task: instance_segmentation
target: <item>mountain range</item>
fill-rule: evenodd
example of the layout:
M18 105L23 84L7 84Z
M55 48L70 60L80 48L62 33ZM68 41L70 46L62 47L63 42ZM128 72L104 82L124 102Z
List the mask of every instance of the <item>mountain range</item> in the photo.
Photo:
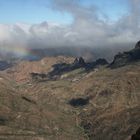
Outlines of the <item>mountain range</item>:
M102 57L98 59L92 59L88 60L83 57L66 56L49 56L33 61L23 60L17 61L12 65L4 67L2 62L0 66L1 69L0 74L0 139L9 140L61 140L59 139L68 140L139 140L140 118L140 71L140 42L137 42L134 48L125 52L116 54L112 62L108 61Z

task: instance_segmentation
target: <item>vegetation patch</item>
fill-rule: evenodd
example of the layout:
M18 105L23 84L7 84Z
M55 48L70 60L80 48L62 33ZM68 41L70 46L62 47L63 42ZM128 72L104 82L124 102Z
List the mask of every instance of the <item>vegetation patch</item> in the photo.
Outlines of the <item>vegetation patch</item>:
M36 104L36 102L24 96L22 96L22 99L33 104Z
M0 125L6 125L6 124L8 121L8 119L1 116L0 117Z
M89 98L74 98L70 100L69 103L71 106L76 107L84 106L88 104L89 104Z

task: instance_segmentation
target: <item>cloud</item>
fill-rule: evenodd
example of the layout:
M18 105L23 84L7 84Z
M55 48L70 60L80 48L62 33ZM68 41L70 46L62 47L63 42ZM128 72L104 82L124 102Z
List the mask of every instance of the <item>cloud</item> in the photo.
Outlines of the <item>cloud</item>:
M127 15L123 15L118 21L111 23L107 20L102 20L99 16L99 12L98 8L92 5L90 7L86 7L80 4L80 0L52 0L52 7L51 7L54 11L58 11L64 13L66 12L72 15L73 19L72 23L68 25L60 25L62 24L44 22L37 24L30 25L26 24L18 24L10 25L0 24L0 50L5 50L5 52L11 51L13 47L12 53L19 54L15 48L15 46L19 46L24 53L27 53L27 50L31 48L38 48L61 47L91 47L96 48L100 47L101 48L110 47L115 48L119 46L126 47L124 46L129 46L136 42L136 41L140 39L140 0L128 0L130 9ZM23 50L24 47L24 52Z

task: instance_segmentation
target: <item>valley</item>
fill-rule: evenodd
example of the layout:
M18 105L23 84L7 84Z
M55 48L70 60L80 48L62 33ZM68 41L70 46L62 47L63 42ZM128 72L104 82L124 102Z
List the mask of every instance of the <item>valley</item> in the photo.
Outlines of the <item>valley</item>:
M135 56L140 56L139 46L132 51L137 55L132 54L129 58L129 51L127 54L115 57L115 60L110 64L104 61L85 62L84 59L78 58L60 56L58 57L48 57L38 61L29 62L27 61L23 61L12 67L0 72L0 140L59 140L61 139L66 140L130 140L133 134L134 135L140 126L140 72L140 61L139 57L132 57ZM132 139L133 140L139 140L137 139Z

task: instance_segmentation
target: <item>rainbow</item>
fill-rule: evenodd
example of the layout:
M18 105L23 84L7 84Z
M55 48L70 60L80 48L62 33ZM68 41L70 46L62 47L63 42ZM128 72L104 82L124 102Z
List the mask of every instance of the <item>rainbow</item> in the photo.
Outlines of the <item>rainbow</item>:
M17 57L22 57L28 55L30 51L29 50L27 47L19 45L5 45L1 47L0 46L0 51L4 54L12 54L16 56Z

